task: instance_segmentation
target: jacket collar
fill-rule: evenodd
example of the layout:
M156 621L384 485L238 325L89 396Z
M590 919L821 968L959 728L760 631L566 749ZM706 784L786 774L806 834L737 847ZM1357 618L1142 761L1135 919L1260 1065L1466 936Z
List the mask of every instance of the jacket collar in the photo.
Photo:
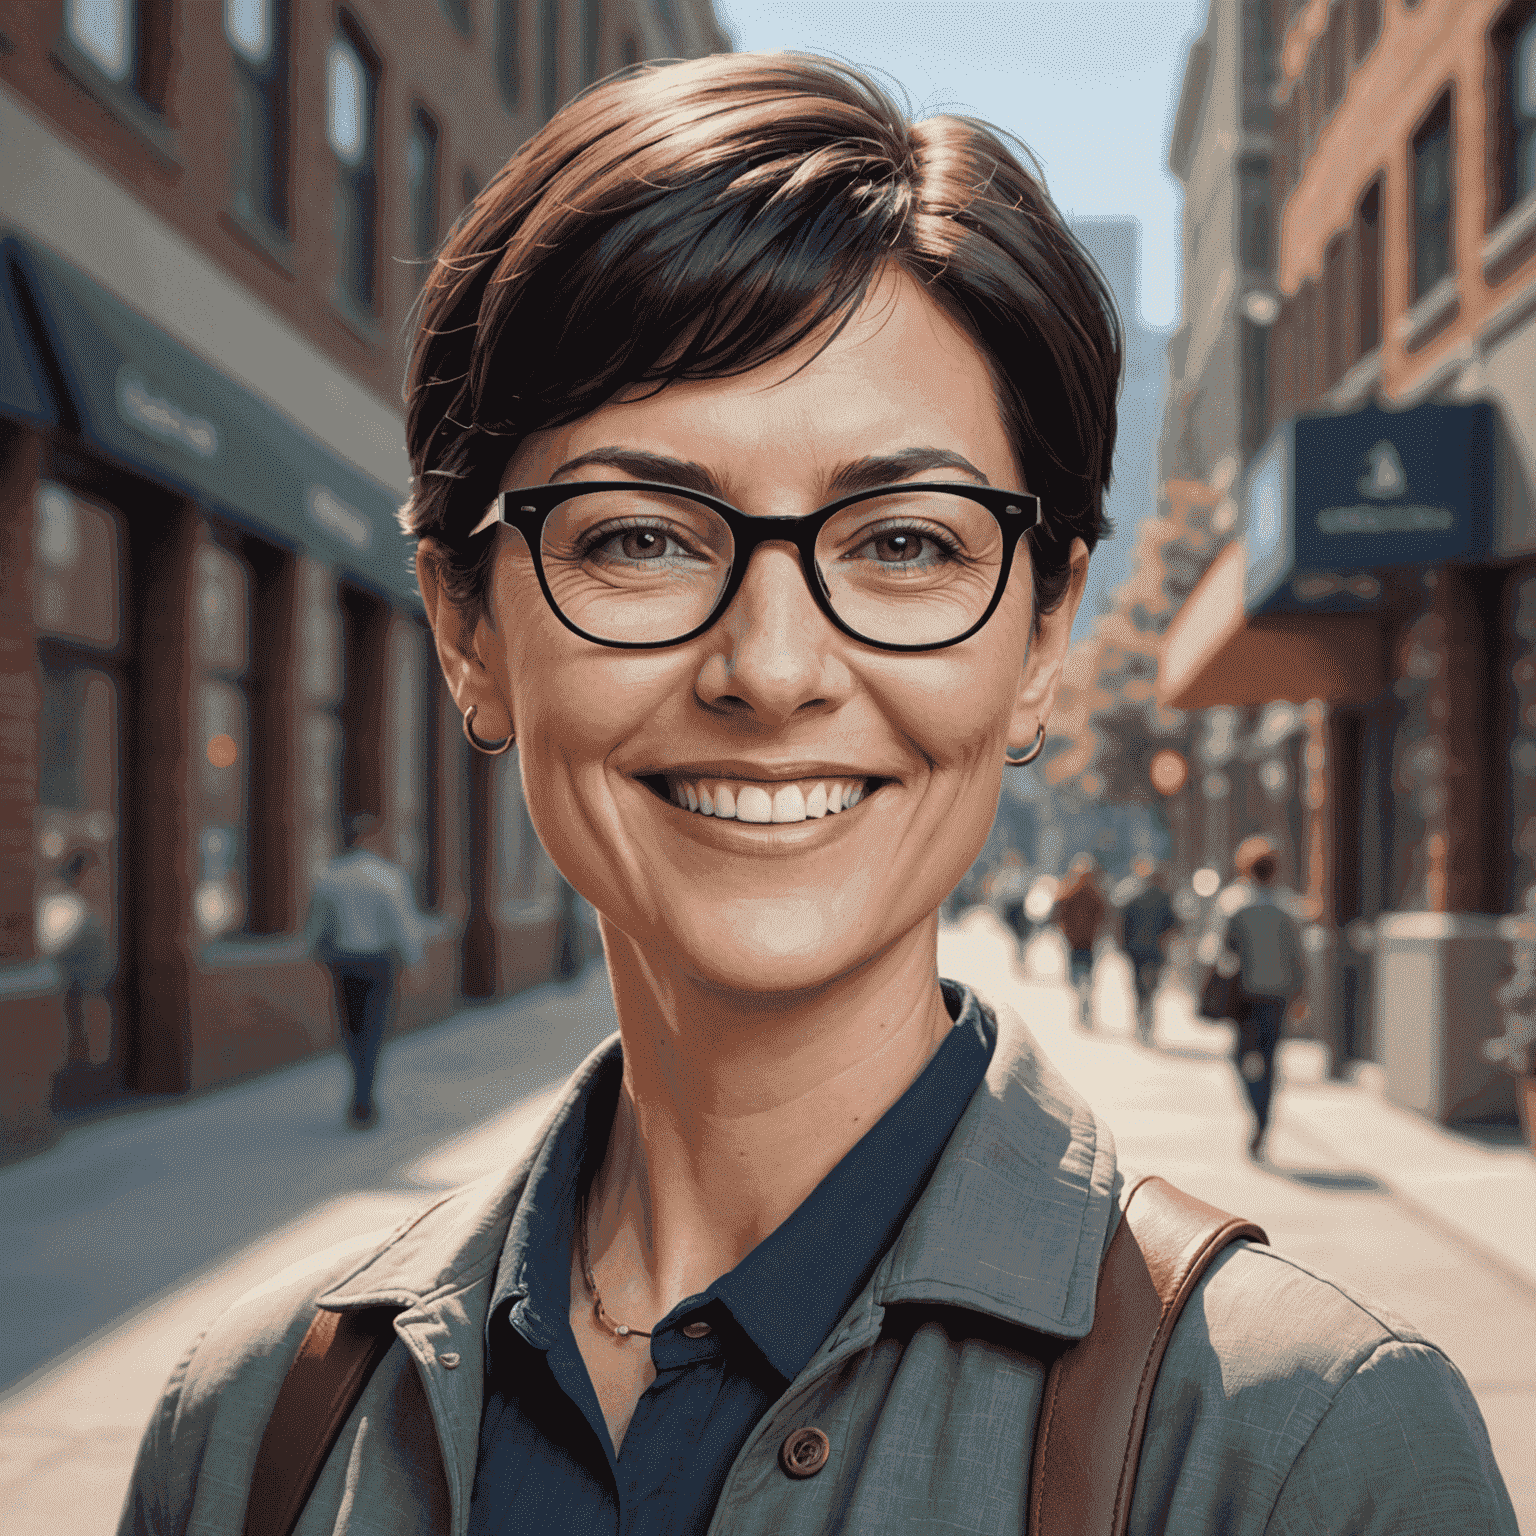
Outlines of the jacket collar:
M1091 1328L1098 1266L1111 1232L1120 1184L1110 1130L1046 1060L1023 1022L1010 1013L1001 1019L992 1061L900 1235L871 1282L876 1304L928 1302L962 1307L1064 1338L1083 1338ZM614 1042L611 1038L587 1059L513 1171L471 1184L423 1212L318 1299L320 1306L346 1310L383 1304L412 1309L471 1286L494 1272L518 1201L552 1123L585 1094ZM488 1307L490 1285L480 1287L481 1307Z

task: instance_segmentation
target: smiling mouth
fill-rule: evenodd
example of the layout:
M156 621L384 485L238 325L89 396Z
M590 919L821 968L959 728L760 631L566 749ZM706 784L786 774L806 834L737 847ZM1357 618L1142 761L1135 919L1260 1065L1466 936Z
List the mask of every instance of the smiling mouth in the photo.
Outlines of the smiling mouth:
M823 818L851 808L890 780L864 777L814 778L765 783L714 778L697 778L668 773L648 776L642 780L655 794L682 810L709 817L752 824L788 824Z

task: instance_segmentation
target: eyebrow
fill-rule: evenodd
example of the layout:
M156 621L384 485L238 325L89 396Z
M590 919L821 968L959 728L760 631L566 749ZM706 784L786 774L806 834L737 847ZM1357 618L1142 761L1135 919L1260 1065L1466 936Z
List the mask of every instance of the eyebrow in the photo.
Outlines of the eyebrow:
M961 454L934 447L912 447L890 454L867 456L839 467L826 487L832 499L899 482L938 469L956 470L986 486L991 483L984 473ZM552 483L584 467L603 466L640 479L670 484L724 501L730 501L719 481L709 469L699 463L638 449L613 446L594 449L560 465L549 477Z

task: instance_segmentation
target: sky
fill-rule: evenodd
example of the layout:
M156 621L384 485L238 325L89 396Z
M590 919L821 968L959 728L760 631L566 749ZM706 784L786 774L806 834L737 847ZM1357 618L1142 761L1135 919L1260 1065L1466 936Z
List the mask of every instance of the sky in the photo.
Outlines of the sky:
M1144 321L1161 327L1177 319L1179 186L1166 167L1167 144L1188 48L1205 22L1205 0L891 0L715 0L715 9L740 51L794 48L834 56L891 78L905 89L919 116L949 110L979 116L1017 135L1035 152L1054 200L1069 215L1131 214L1142 222L1141 307Z

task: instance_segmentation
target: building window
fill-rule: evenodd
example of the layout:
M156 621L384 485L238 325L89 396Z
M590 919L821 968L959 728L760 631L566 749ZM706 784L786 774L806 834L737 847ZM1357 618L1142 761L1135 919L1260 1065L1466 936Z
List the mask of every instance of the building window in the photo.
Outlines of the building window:
M376 162L376 112L379 70L377 59L350 18L342 16L340 32L331 43L327 58L327 135L337 162L336 217L339 292L344 304L367 317L377 309L377 244L378 198Z
M496 79L504 103L508 110L514 110L520 105L522 80L522 57L521 44L522 0L497 0L494 50Z
M158 112L163 108L168 79L171 42L169 0L64 0L64 31L68 42L106 78L133 91L145 105Z
M1349 362L1348 349L1350 328L1346 308L1348 301L1348 246L1345 234L1341 232L1330 240L1324 252L1322 287L1322 313L1321 320L1324 370L1323 389L1331 388L1343 374Z
M1447 91L1439 99L1412 140L1413 178L1413 254L1412 299L1416 302L1452 271L1452 228L1453 200L1452 177L1453 132L1451 93Z
M1356 235L1356 274L1357 356L1363 356L1374 350L1381 342L1384 270L1381 224L1381 182L1378 178L1365 192L1357 206L1355 221Z
M418 273L424 276L428 261L435 249L438 236L439 169L439 129L430 114L418 106L413 110L406 154L411 253L418 264Z
M539 39L540 101L543 117L547 120L553 116L560 104L561 64L560 53L561 9L560 0L540 0L540 35Z
M198 932L206 941L245 926L248 909L247 866L251 721L245 685L250 656L250 573L241 557L209 538L196 551L194 579L195 647L199 674L194 693L193 747L196 760L194 772L200 787L193 916Z
M380 818L384 815L383 758L384 744L383 725L387 687L389 608L379 597L346 582L340 586L340 604L343 621L343 691L339 711L342 734L341 814L343 826L354 815L366 813Z
M600 0L583 0L582 53L582 79L584 85L590 84L599 78L600 68L601 24L601 9Z
M1522 0L1504 13L1490 33L1496 60L1494 75L1499 96L1494 141L1497 162L1495 170L1495 219L1536 191L1536 0Z
M1382 18L1382 0L1352 0L1352 53L1354 61L1358 64L1372 48L1380 34Z
M641 62L643 57L642 47L637 37L632 33L625 33L621 43L621 54L622 62L625 67L631 67Z
M232 203L236 215L284 235L289 227L289 0L224 0L224 29L233 53L235 132Z
M1272 121L1273 111L1270 92L1274 76L1274 46L1270 0L1245 0L1242 13L1243 39L1243 117L1245 126L1263 129Z
M1272 266L1270 203L1270 167L1264 159L1251 158L1241 161L1239 168L1239 253L1243 270L1250 272L1268 272Z
M462 209L467 210L472 206L480 190L480 181L472 168L466 166L462 169L460 188Z

